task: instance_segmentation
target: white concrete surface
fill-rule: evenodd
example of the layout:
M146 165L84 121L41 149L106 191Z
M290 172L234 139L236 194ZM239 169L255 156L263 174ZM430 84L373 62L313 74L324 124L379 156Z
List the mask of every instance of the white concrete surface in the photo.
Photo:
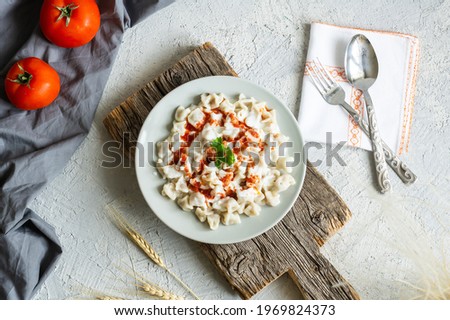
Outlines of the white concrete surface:
M195 46L209 40L218 48L241 76L262 85L278 95L297 116L304 63L309 34L309 25L313 20L339 25L398 31L418 36L421 42L422 57L420 63L410 153L403 158L420 178L415 185L407 187L392 175L395 193L390 196L380 196L375 190L370 169L371 158L368 152L346 148L340 153L348 165L343 167L335 162L331 167L321 166L320 170L348 204L354 214L352 220L322 248L322 252L353 285L364 299L387 299L410 298L419 293L403 281L422 287L431 271L439 266L443 256L448 256L450 171L449 55L450 43L450 1L396 1L392 0L372 1L236 1L186 1L177 2L127 32L102 99L90 134L61 174L35 200L31 207L55 227L64 248L64 253L56 269L39 292L35 299L56 299L73 298L86 293L89 288L103 293L134 297L133 280L117 267L128 265L155 282L182 295L184 290L165 273L156 267L111 224L105 213L105 206L112 201L153 245L174 272L178 274L204 299L238 299L237 295L204 256L196 244L174 233L159 221L147 207L138 189L134 169L106 169L99 167L102 160L101 146L109 137L102 124L102 119L112 108ZM289 276L283 276L255 298L295 299L301 297ZM323 152L315 151L308 156L313 160L323 157Z

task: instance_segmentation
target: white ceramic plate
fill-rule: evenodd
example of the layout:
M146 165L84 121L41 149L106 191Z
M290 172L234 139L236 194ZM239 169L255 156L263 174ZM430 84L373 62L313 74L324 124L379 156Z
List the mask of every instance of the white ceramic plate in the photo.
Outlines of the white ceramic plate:
M303 158L303 140L296 120L289 109L271 93L255 84L236 77L217 76L198 79L187 83L173 90L157 103L145 121L139 135L138 142L142 147L136 148L136 170L139 186L147 202L153 211L165 224L178 233L188 238L201 242L215 244L235 243L256 237L269 229L282 219L291 208L299 194L303 184L306 168L305 162ZM210 230L206 223L201 223L194 214L181 210L175 202L161 195L161 190L165 181L159 174L154 166L156 158L155 144L167 137L170 131L176 108L180 105L188 106L192 103L198 103L201 93L223 93L230 99L236 99L240 93L261 101L266 101L269 108L276 109L278 124L283 134L288 136L293 143L293 147L287 150L288 155L300 157L297 165L293 167L292 175L296 179L296 184L280 194L281 202L277 207L262 206L261 215L254 217L249 217L242 215L241 224L228 226L220 225L216 231Z

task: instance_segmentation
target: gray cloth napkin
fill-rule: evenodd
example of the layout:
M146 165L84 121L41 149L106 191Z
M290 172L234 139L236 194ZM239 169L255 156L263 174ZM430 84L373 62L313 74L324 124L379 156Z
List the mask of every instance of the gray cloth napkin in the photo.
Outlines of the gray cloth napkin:
M29 299L34 295L53 268L62 250L54 229L26 206L40 190L59 173L88 133L97 107L120 45L124 31L149 15L171 3L174 0L98 0L101 16L101 27L93 41L82 47L73 49L60 48L48 42L43 36L39 28L39 14L42 1L32 0L9 0L0 2L0 299ZM30 56L39 57L55 68L61 78L61 91L59 96L50 107L35 111L22 111L12 106L6 97L4 86L6 73L15 61Z

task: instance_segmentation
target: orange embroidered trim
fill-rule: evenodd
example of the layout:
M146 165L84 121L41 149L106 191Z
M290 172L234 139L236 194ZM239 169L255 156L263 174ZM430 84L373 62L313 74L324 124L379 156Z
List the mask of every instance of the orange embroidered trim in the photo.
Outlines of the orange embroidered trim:
M408 153L409 151L409 147L411 135L412 120L413 120L414 105L416 89L416 85L418 70L418 64L420 56L420 47L418 41L415 41L415 47L416 57L414 65L413 73L412 86L412 92L410 104L410 117L408 131L408 135L406 144L406 148L405 152Z
M404 107L401 138L398 153L400 155L404 152L408 152L409 150L410 133L412 124L412 120L414 104L416 82L417 76L418 54L419 49L417 40L413 40L410 44L410 58L407 70L408 74L405 91L406 90L404 102L405 103Z
M405 84L404 93L404 97L403 104L404 102L403 111L402 127L401 132L400 141L397 153L400 155L403 153L404 141L405 141L407 124L409 114L408 113L408 105L410 93L411 72L410 72L413 61L413 47L411 41L409 44L408 42L409 48L409 58L407 70L407 78Z
M361 147L361 138L362 132L359 126L349 114L348 119L349 119L348 126L348 145L355 147ZM360 116L362 116L364 111L364 105L362 102L362 91L352 87L350 105L357 111Z
M330 74L334 79L335 81L340 82L347 82L347 80L345 74L345 69L341 67L339 67L324 65L324 67ZM304 75L309 75L308 67L311 68L315 64L311 61L307 61L304 73Z

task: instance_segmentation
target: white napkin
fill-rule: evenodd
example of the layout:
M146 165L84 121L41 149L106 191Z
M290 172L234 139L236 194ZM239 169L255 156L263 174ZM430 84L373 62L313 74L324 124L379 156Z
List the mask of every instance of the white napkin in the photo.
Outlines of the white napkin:
M419 43L417 38L409 35L391 32L339 27L320 23L311 24L310 40L307 57L307 64L317 57L344 89L346 93L346 101L361 114L365 114L363 98L360 91L352 88L345 78L344 61L346 46L355 34L364 34L371 42L377 55L379 64L379 75L373 86L369 89L377 116L380 135L392 150L400 154L408 151L412 118L419 51ZM303 81L302 94L299 115L299 124L305 140L326 143L338 143L346 140L348 145L372 150L370 141L344 110L339 106L334 106L327 104L312 83L306 70ZM326 132L332 132L332 141L326 141Z

